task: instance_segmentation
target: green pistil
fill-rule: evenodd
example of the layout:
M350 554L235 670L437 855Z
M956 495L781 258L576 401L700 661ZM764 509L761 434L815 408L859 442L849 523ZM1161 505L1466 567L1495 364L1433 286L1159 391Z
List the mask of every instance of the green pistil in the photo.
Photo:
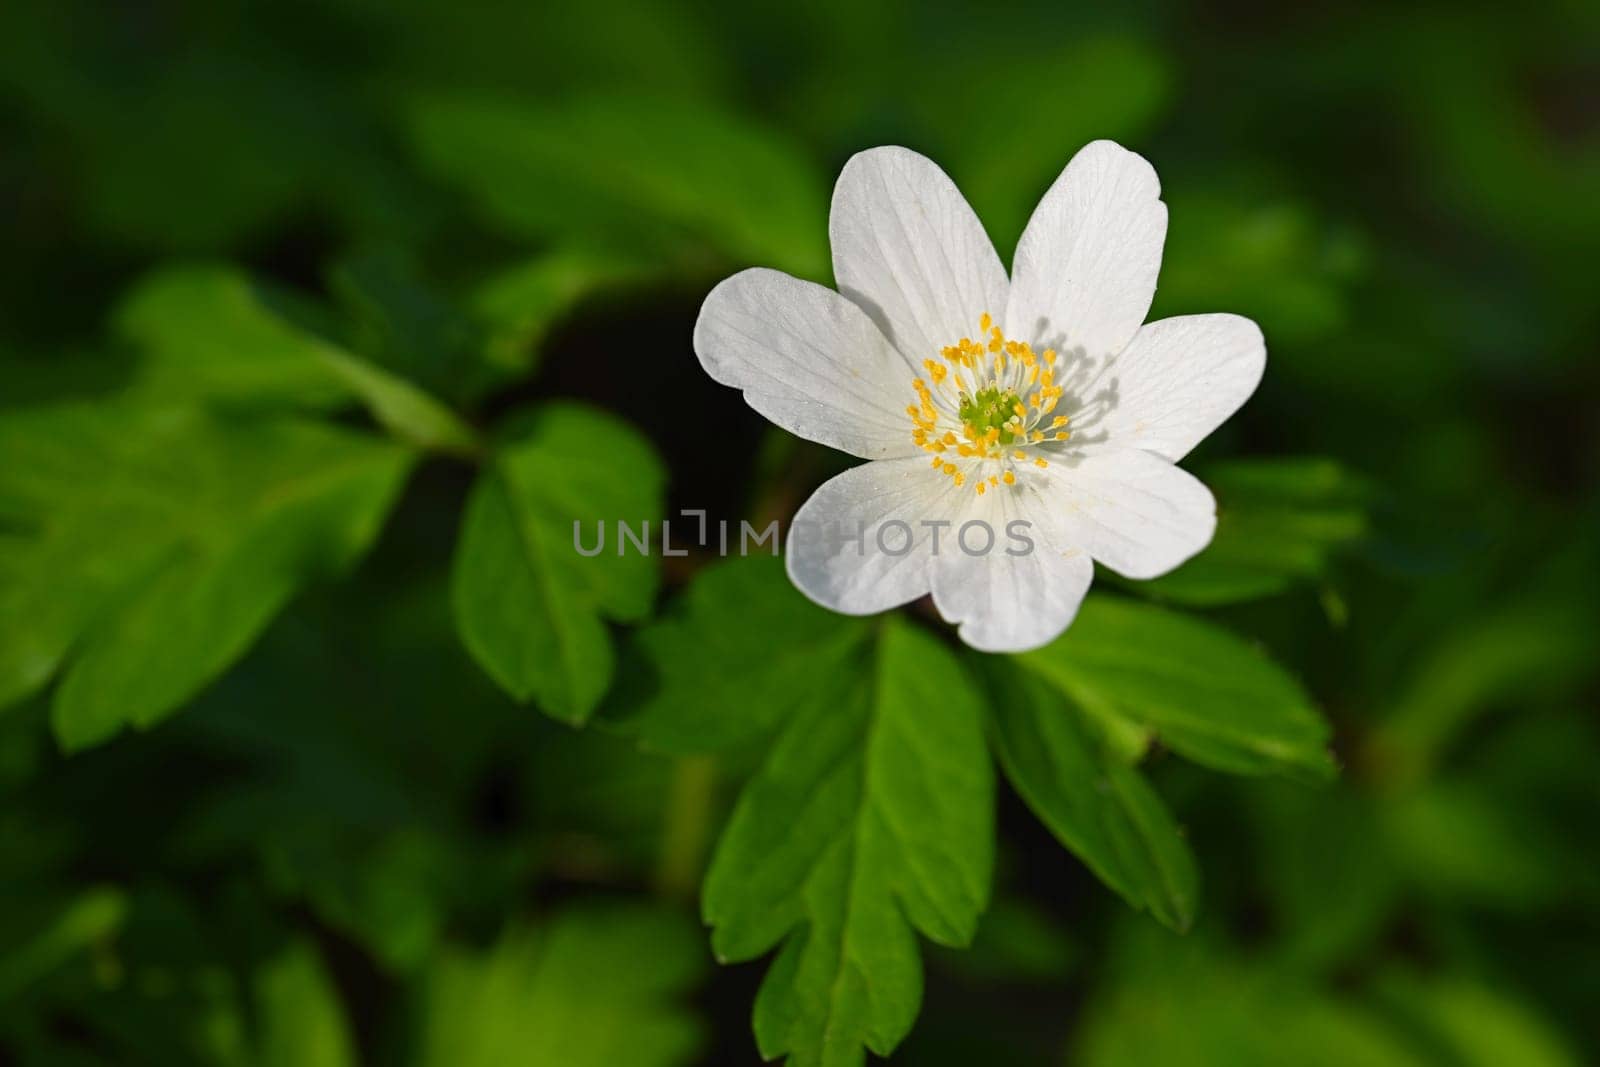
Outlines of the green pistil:
M1006 423L1015 415L1015 408L1021 401L1015 392L991 387L979 391L975 397L961 393L959 415L962 421L971 427L977 437L981 438L992 428L999 428L999 444L1010 445L1016 437Z

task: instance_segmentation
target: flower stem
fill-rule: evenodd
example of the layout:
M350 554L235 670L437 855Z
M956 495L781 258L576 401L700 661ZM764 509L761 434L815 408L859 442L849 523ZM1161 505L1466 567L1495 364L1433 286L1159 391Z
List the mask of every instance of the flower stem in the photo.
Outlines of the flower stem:
M678 759L673 771L664 812L661 850L656 873L656 887L663 895L682 900L692 900L697 894L710 836L710 826L716 783L715 760L707 755Z

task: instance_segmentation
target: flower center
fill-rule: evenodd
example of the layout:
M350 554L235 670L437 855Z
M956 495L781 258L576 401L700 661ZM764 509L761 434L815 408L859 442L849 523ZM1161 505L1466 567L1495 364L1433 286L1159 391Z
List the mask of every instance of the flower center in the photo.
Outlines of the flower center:
M1016 484L1016 466L1029 461L1041 469L1049 465L1032 447L1048 441L1066 441L1068 417L1052 415L1064 389L1055 384L1054 349L1037 355L1028 343L1009 340L986 312L979 321L979 343L965 337L940 351L941 358L923 361L929 377L914 380L917 402L906 409L913 423L912 441L933 455L933 467L962 487L972 474L977 495L992 487Z

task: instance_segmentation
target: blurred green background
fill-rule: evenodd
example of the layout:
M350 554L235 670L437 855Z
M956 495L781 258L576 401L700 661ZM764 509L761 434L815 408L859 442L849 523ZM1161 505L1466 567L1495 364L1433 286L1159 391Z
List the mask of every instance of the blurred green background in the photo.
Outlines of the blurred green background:
M1172 223L1154 316L1230 310L1259 320L1271 354L1262 390L1193 460L1224 501L1225 528L1211 554L1137 593L1197 611L1271 650L1331 720L1341 776L1323 786L1214 774L1154 751L1146 766L1195 854L1203 888L1193 931L1172 934L1101 886L1001 785L994 899L970 951L930 950L921 1020L893 1059L904 1064L1564 1064L1600 1061L1600 731L1595 718L1600 594L1600 9L1591 4L1293 6L1138 2L1100 13L1057 4L825 3L780 7L589 0L583 4L12 0L0 10L0 717L0 1064L594 1065L758 1062L748 1019L763 965L714 966L693 905L707 856L753 758L652 755L628 736L628 684L577 730L610 687L609 618L626 682L658 608L703 569L705 553L635 565L583 602L575 625L604 668L555 679L497 647L495 624L463 618L462 515L490 442L526 431L562 465L562 442L605 439L641 455L616 505L642 518L687 506L732 519L784 517L843 459L775 432L698 369L689 341L700 298L723 275L758 264L829 282L825 218L831 178L854 150L899 142L939 160L968 195L1006 261L1037 196L1083 142L1109 136L1149 157L1161 174Z

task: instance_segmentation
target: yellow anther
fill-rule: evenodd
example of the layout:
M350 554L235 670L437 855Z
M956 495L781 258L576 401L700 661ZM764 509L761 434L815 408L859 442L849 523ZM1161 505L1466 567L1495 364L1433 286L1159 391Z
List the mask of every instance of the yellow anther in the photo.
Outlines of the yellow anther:
M913 387L918 402L908 407L914 444L932 454L930 467L951 478L957 487L965 484L966 473L940 455L952 450L965 460L1000 460L995 473L979 472L974 478L976 492L983 494L989 486L1018 484L1009 463L1031 460L1042 469L1048 461L1036 459L1020 448L1001 448L1001 438L1022 446L1069 439L1069 416L1051 416L1064 392L1055 379L1056 350L1047 348L1036 353L1028 342L1007 337L988 312L981 314L976 340L968 336L938 350L939 358L922 360L927 378L914 378ZM934 404L930 383L938 390L951 383L956 387L941 394L949 400L959 394L959 429L953 419L941 426L942 409Z
M1037 467L1042 468L1047 468L1049 465L1045 459L1041 458L1037 458L1034 462Z

